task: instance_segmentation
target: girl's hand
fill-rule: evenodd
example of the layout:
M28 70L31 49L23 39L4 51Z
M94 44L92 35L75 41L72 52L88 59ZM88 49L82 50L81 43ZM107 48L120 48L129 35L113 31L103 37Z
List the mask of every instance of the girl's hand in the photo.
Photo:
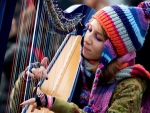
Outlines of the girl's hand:
M45 107L50 109L52 107L53 101L53 97L50 96L43 93L42 92L38 86L37 90L37 93L35 97L25 101L19 105L22 107L23 107L29 104L33 106L32 107L31 112L35 111L33 110L37 108L38 109L40 109L40 107Z
M48 78L47 74L46 69L48 66L48 58L46 57L44 57L41 62L41 63L38 62L32 63L26 68L24 77L26 80L27 76L30 76L32 80L33 79L40 79L44 78L48 79L47 76Z

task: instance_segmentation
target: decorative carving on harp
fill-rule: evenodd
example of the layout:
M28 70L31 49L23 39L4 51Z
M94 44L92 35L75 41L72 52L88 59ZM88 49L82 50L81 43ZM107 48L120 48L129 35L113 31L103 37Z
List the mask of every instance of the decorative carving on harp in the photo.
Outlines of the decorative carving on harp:
M14 113L18 113L22 112L23 113L30 112L30 106L26 106L22 109L20 106L20 103L34 96L33 90L34 86L38 84L43 92L50 95L59 97L67 101L71 101L73 92L77 77L78 73L78 69L80 58L80 48L82 36L85 30L85 25L91 17L96 11L91 8L84 5L75 5L70 7L64 11L59 8L56 0L27 0L25 1L23 0L20 17L20 24L18 34L17 44L18 44L14 57L14 66L12 72L11 79L7 104L6 112ZM15 82L18 78L18 76L29 64L29 69L31 63L36 62L40 62L44 56L48 57L50 63L47 69L49 79L47 80L44 79L40 80L33 80L33 82L30 81L30 77L27 78L26 84L22 82L18 90L14 92L13 90ZM52 112L43 107L41 110L35 110L35 112ZM10 98L12 94L18 96L16 97ZM24 96L22 95L25 91ZM13 102L11 101L13 98Z

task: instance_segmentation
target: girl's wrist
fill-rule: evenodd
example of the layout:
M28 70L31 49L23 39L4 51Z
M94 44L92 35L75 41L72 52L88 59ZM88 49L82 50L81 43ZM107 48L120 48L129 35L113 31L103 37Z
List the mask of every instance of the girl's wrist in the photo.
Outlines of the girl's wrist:
M49 109L51 109L53 105L54 100L52 96L47 95L48 102L47 107Z

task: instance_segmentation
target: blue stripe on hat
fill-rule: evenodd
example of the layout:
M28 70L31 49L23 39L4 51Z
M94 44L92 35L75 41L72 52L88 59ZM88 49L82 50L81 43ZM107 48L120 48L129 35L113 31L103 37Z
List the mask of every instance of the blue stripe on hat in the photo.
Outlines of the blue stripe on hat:
M144 39L144 38L141 34L140 30L141 29L142 29L141 26L138 26L137 24L137 20L136 22L132 14L129 9L130 8L125 7L121 7L121 8L124 12L124 13L128 19L132 26L132 28L134 31L136 35L136 37L139 37L137 38L141 44L142 45L143 45ZM136 10L134 9L132 8L132 10ZM139 29L139 27L141 28ZM127 13L126 14L126 12L127 12ZM128 13L129 12L131 13ZM136 16L137 16L137 15L136 14Z
M137 25L141 27L141 29L139 29L142 36L143 37L145 37L147 29L148 28L143 28L140 22L141 21L142 21L138 16L139 14L141 16L139 13L141 10L139 10L137 9L139 8L136 9L130 8L130 13L131 11L132 15L137 15L135 16L133 16L134 20L136 21ZM137 10L138 10L138 12L137 14ZM142 22L144 24L146 23ZM141 12L141 14L142 14L142 13ZM137 18L135 18L135 17L136 17ZM147 25L147 22L146 24Z
M132 30L132 26L128 19L122 10L119 6L112 6L112 7L116 13L117 13L119 17L122 21L122 22L126 29L128 34L129 34L129 36L133 44L137 51L141 46L141 43L139 42L137 37L133 29Z

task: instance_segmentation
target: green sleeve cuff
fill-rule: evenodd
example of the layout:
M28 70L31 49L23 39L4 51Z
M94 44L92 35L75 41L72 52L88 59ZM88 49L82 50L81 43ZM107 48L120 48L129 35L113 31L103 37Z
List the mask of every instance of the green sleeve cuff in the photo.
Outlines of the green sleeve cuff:
M86 113L81 109L76 105L77 104L67 102L61 99L55 97L55 100L53 105L51 109L51 111L58 113Z
M55 97L55 101L51 109L53 112L60 113L75 113L70 111L73 110L73 105L61 99Z

